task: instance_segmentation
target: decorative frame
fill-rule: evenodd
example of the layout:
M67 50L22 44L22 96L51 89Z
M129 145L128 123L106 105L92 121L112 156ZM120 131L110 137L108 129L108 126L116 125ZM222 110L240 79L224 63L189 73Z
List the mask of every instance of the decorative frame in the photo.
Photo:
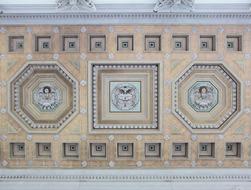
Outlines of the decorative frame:
M48 53L52 52L54 46L53 45L53 36L50 34L37 34L33 36L34 40L34 53ZM47 43L48 47L44 47L44 43Z
M79 34L74 34L76 33L70 34L66 33L68 34L63 34L60 36L61 46L61 48L60 46L62 52L67 53L75 53L80 51L80 39ZM72 43L74 43L74 46L76 47L70 47Z
M90 61L88 66L89 84L88 92L89 96L88 103L89 113L88 111L89 127L89 131L95 133L124 133L153 132L160 132L161 124L161 118L162 110L161 112L162 90L162 64L158 62L94 62ZM141 81L144 92L140 100L146 102L142 104L142 109L138 112L119 112L113 113L109 112L109 108L108 103L110 98L109 94L109 90L105 89L109 83L109 81L121 81L126 83L134 80ZM153 93L155 95L150 98L149 94ZM101 89L101 93L98 93L98 89ZM135 119L131 120L133 116ZM132 129L134 130L127 130Z
M78 102L79 93L78 90L78 83L72 75L66 70L56 61L32 61L26 63L10 80L8 83L8 97L10 97L8 103L8 111L13 118L27 131L31 133L57 133L69 122L78 114L79 107ZM56 112L52 111L44 111L39 109L41 105L34 104L34 96L33 94L35 90L39 91L40 82L44 84L53 81L57 87L58 93L62 94L63 99L64 101L60 101L57 108L53 103L53 109L60 109ZM20 106L20 101L26 101L26 104L24 106ZM32 84L31 86L27 85L30 83ZM24 97L24 93L28 93ZM39 70L36 74L33 73ZM54 119L57 115L57 120ZM32 111L26 111L28 110L34 110ZM48 122L43 122L46 120Z
M242 159L243 157L243 145L239 140L238 142L234 141L235 142L231 141L232 142L228 141L224 144L225 155L225 159L232 159L236 160L237 159ZM229 150L228 152L227 147L230 144L233 147L231 148L236 150Z
M23 35L11 35L9 36L8 37L8 52L11 53L22 53L24 52L25 44L24 45L25 39ZM19 45L21 47L18 47L18 43Z
M217 39L217 35L215 34L201 34L199 37L199 51L202 52L216 52L218 49L217 44L218 46ZM202 47L200 46L204 43L207 43L207 47Z
M36 152L34 152L35 154L34 155L37 160L51 160L53 156L53 143L49 142L37 142L33 144L35 145L35 146L34 150ZM44 155L44 151L47 151L45 150L41 150L42 146L44 148L45 145L49 146L49 150L47 155L46 152Z
M224 37L226 38L225 41L225 46L227 51L234 52L242 52L243 50L243 44L244 46L243 39L243 34L228 34ZM231 48L228 47L228 44L229 42L233 44L233 47ZM235 47L236 46L238 47Z
M155 140L148 141L150 140L146 141L144 141L143 146L142 156L144 161L159 160L164 160L163 156L164 154L163 149L164 151L164 145L163 141L157 140L153 141ZM153 152L158 153L158 155L153 153L148 154L149 150L147 150L145 149L149 146L147 145L157 145L158 151L152 150Z
M216 143L214 142L202 142L198 143L198 159L201 159L206 160L204 159L212 160L216 160L217 156L216 158ZM207 147L207 149L205 150L201 150L201 149L203 145Z
M135 159L136 144L134 142L124 141L120 141L116 143L116 159L119 160L131 160ZM127 151L122 148L124 146L128 146L128 150ZM123 153L126 152L128 153Z
M9 145L9 158L12 159L24 159L26 158L27 148L25 142L10 142ZM21 152L24 152L20 154L16 154L15 156L16 148L17 145L23 145L23 149L25 149ZM19 149L18 151L20 151Z
M172 52L178 53L179 52L183 52L181 53L188 52L189 52L191 48L190 47L190 35L186 33L174 33L172 36L171 44L172 50ZM178 41L180 43L180 47L176 48L178 47L175 46Z
M181 73L173 83L173 89L172 110L175 116L190 130L195 133L218 133L223 131L241 114L243 105L242 104L242 84L238 78L234 74L230 72L226 65L221 62L195 62L188 66L188 67L185 71ZM213 83L217 84L217 88L219 88L221 93L220 98L225 94L227 94L227 103L223 105L223 101L219 102L216 106L218 108L211 108L214 110L210 114L199 112L195 112L195 110L189 109L192 107L187 107L188 103L187 95L186 91L196 82L202 79L205 81L213 81ZM217 116L217 110L221 110L222 114ZM180 85L186 85L182 87L182 93L178 91L180 91ZM206 74L206 76L203 76L199 73L202 72ZM230 90L233 89L233 91L227 93L226 90ZM222 109L227 106L228 109L222 110ZM204 120L199 120L199 118L204 118ZM191 78L191 80L186 80L187 78ZM216 116L212 117L212 114L216 115ZM208 121L204 122L206 118ZM187 83L182 81L188 81ZM182 113L186 111L186 114ZM231 99L233 96L233 100Z
M66 141L68 142L63 142L61 145L61 150L62 158L65 160L78 160L80 159L81 145L79 142L75 141ZM76 150L75 151L71 150L66 150L67 148L71 148L69 147L73 145L74 146L76 146ZM71 151L75 153L70 153L68 152L72 152Z
M181 141L175 141L170 144L170 159L173 160L190 160L191 155L190 154L191 150L190 152L190 146L191 146L189 142ZM174 154L178 152L174 149L175 144L176 145L180 145L181 147L181 152L182 150L182 146L185 146L183 147L184 149L184 154L180 153L176 154Z
M146 33L148 34L145 34L143 38L144 42L144 52L147 53L152 53L161 52L163 48L162 47L162 38L161 34L155 33L156 34L152 34ZM149 47L150 43L153 43L154 45L154 47Z
M88 141L87 144L87 149L88 159L91 160L108 160L108 155L109 157L108 150L108 142L104 141L100 141L102 140L98 141ZM93 155L93 149L91 148L96 145L100 145L104 146L104 154L103 156L101 152L101 155Z
M88 52L93 53L103 53L107 52L107 36L105 34L101 34L97 33L98 34L88 34ZM96 47L96 43L99 43L99 47Z
M117 51L120 52L132 53L134 51L135 47L135 36L132 34L118 34L116 37L117 47Z

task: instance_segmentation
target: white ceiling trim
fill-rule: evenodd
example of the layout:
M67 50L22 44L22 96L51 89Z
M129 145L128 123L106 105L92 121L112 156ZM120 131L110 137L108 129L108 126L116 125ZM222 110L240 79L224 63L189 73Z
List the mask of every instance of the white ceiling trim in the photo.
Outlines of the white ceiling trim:
M120 4L154 4L159 0L93 0L96 5L99 4L115 4L113 3ZM0 4L56 4L56 0L0 0ZM223 4L226 3L251 3L251 1L249 0L195 0L194 2L195 4L199 4L218 3Z
M239 168L235 169L225 168L214 168L210 169L200 168L194 168L188 169L180 168L176 169L168 168L168 162L166 168L158 169L129 169L121 170L112 168L114 163L110 161L111 168L101 170L85 169L87 168L79 169L9 169L1 168L0 173L0 185L1 189L38 190L44 189L49 190L67 190L71 189L78 190L84 189L93 190L128 190L126 189L135 190L150 190L154 189L163 190L185 190L196 190L200 189L207 190L245 190L250 189L251 181L251 170L247 168ZM86 163L84 160L81 165L86 168ZM244 161L246 167L248 167L248 161ZM197 163L192 162L193 166Z
M196 24L251 24L251 13L250 4L195 4L192 10L182 9L161 9L158 13L154 13L153 10L154 4L123 4L123 7L119 4L110 4L96 5L96 11L89 9L82 10L78 9L77 10L67 9L58 9L56 4L54 5L1 5L0 8L3 12L0 16L0 25L27 24L49 24L53 25L70 24Z

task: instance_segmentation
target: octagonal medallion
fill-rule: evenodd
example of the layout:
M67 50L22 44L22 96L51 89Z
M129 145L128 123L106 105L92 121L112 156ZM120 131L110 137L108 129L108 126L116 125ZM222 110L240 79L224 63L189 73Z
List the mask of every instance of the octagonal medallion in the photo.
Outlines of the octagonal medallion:
M240 101L241 84L237 78L222 64L207 64L205 63L201 64L194 64L187 70L180 75L175 81L173 87L173 113L190 129L194 132L209 132L208 129L212 132L220 132L237 116L241 109L241 99Z
M56 132L64 127L78 112L78 83L71 75L56 62L49 62L45 63L31 62L24 67L21 71L14 76L10 83L10 93L11 97L9 109L12 116L26 129L31 132Z

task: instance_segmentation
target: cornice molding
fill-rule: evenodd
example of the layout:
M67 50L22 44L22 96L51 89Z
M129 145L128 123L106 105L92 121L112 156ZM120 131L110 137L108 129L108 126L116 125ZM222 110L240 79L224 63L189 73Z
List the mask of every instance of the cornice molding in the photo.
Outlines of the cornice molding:
M90 25L95 24L99 25L110 24L152 24L192 24L196 25L219 24L251 24L251 13L157 13L159 14L151 13L29 13L25 14L19 13L8 13L0 15L0 25L28 25L26 24L35 25L49 24L53 25L90 24Z
M218 5L214 4L202 5L197 4L193 6L193 11L189 12L185 11L173 12L170 10L162 10L157 13L153 12L151 8L155 6L151 4L138 4L134 5L130 4L124 4L123 6L116 4L112 5L96 5L96 11L73 11L67 10L63 11L57 9L56 5L4 5L0 5L0 10L4 10L0 17L0 25L23 25L32 24L36 25L47 24L55 25L87 24L93 25L116 24L124 25L125 24L192 24L196 25L198 24L202 25L215 24L251 24L251 15L250 4L222 4Z
M251 169L242 169L237 169L175 169L159 170L155 169L151 170L116 170L112 169L106 170L98 170L60 169L0 169L0 186L1 182L12 181L69 181L67 180L77 181L81 180L87 182L167 182L210 182L247 182L251 183Z
M62 190L67 190L71 189L76 190L84 189L93 190L123 190L127 189L134 190L148 190L152 189L165 190L193 190L197 189L210 190L245 190L250 189L251 183L251 169L218 169L214 168L210 169L177 169L145 170L141 169L133 170L103 169L105 170L77 169L0 169L0 189L12 189L25 190L30 189L34 190L38 189L55 190L57 189ZM82 166L85 167L86 163Z

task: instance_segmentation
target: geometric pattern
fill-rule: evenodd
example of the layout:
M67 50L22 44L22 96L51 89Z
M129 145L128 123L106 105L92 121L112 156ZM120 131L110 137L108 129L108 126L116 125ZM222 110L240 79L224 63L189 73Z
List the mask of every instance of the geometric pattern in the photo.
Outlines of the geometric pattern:
M11 97L10 104L10 113L15 119L29 130L35 132L55 132L60 129L69 122L71 118L77 114L78 106L78 84L74 78L57 64L55 62L51 63L41 63L37 64L31 63L27 65L18 73L14 77L10 83L10 93Z
M172 146L172 158L176 158L174 159L181 158L188 158L188 143L181 143L177 142L179 143L173 143Z
M222 130L240 111L240 90L241 86L240 83L235 76L228 71L223 64L193 64L190 68L181 74L174 83L173 90L173 112L177 117L180 120L191 130L201 132L206 130L203 129L216 129L212 131Z
M117 146L117 157L120 158L133 158L134 154L134 147L133 145L135 144L131 143L118 143Z
M91 99L89 107L91 111L89 112L90 126L95 129L158 129L158 113L159 115L158 106L158 88L159 81L158 77L159 69L159 64L121 64L123 63L116 64L92 63L89 68L91 75L90 82L89 96Z
M98 158L96 157L105 158L106 156L106 143L90 143L90 157L93 158Z
M161 143L145 143L145 157L148 158L160 158L161 156Z
M66 158L78 158L79 156L79 144L77 143L63 143L63 156Z

